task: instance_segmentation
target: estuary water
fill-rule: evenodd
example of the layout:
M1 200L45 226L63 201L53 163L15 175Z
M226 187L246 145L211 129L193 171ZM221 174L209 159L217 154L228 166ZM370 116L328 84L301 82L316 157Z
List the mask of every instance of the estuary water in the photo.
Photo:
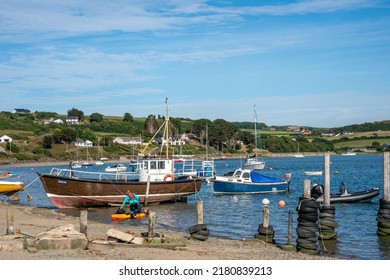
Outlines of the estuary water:
M323 183L323 176L306 176L303 171L318 171L324 169L324 156L306 156L302 158L289 157L279 158L265 158L266 167L261 173L275 177L280 177L286 173L292 173L292 179L289 193L240 195L214 195L212 183L203 183L202 187L200 192L188 198L187 203L172 203L148 206L147 208L156 211L157 218L156 227L166 229L178 231L186 233L191 225L196 224L197 218L196 200L203 200L204 212L204 220L211 232L212 236L232 239L253 238L262 220L263 207L262 200L266 197L270 202L270 225L274 227L276 245L286 245L288 238L288 223L289 211L293 210L293 232L292 245L295 245L297 220L298 216L296 210L300 197L303 193L304 180L309 179L313 183ZM345 259L362 260L385 260L390 259L390 237L378 237L376 233L377 229L376 215L379 208L379 198L383 198L383 153L374 155L338 156L330 156L331 186L331 192L337 192L341 182L345 182L350 192L376 187L380 189L381 194L371 201L351 204L335 204L336 210L335 216L338 226L335 230L339 235L335 241L325 243L321 254ZM27 186L26 192L21 193L21 204L47 208L70 215L79 215L79 211L74 209L56 209L48 199L36 172L47 173L55 166L41 166L37 167L1 167L0 171L12 169ZM108 223L118 223L112 221L110 215L115 212L117 208L89 208L87 218ZM236 168L241 166L243 160L237 159L229 160L215 160L216 175L221 175ZM120 223L147 226L147 219L142 220L120 221ZM82 168L90 171L103 170L106 166L91 166ZM284 200L285 207L278 207L279 200ZM31 196L33 200L27 201L27 193ZM7 200L5 196L0 196L0 200Z

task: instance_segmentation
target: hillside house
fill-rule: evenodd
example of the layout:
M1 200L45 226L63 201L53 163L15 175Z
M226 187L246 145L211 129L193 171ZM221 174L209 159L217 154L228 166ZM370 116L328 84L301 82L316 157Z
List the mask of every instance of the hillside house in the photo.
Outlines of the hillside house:
M116 137L113 141L113 143L116 143L126 145L140 145L142 144L142 140L141 137Z
M88 140L82 141L84 140L78 140L75 142L75 146L82 147L92 147L93 145L94 144L90 141Z
M12 138L6 135L4 135L0 137L0 143L10 143L12 142Z
M79 120L77 116L68 116L66 119L66 123L69 124L73 125L74 124L79 124Z
M14 109L13 113L16 114L26 114L30 113L30 110L26 109Z

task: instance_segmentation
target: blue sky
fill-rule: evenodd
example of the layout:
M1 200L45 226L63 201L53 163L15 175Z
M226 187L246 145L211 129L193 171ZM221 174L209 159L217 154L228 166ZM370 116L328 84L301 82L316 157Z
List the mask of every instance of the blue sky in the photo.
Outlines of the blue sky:
M269 1L203 1L199 0L133 1L68 0L64 1L40 0L1 0L0 8L0 111L11 111L15 108L24 108L34 111L47 111L65 114L71 107L81 110L87 115L96 112L109 116L123 116L127 111L136 117L145 117L150 114L165 115L165 97L169 99L170 116L214 120L220 118L230 121L253 121L253 105L256 105L258 121L271 125L296 125L320 127L334 127L390 119L390 2L378 0Z

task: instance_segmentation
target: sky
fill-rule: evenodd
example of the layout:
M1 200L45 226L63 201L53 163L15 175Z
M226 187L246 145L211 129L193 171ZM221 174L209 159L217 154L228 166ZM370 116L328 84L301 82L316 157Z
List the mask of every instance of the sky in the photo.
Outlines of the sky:
M122 116L127 112L136 117L145 117L151 114L165 116L165 99L168 98L169 116L196 119L224 119L231 122L254 121L254 105L258 121L269 125L294 125L328 128L390 119L390 1L374 0L316 0L312 1L256 0L241 1L163 0L114 0L110 1L92 0L71 0L63 1L41 0L0 0L0 111L12 111L17 108L66 114L73 107L87 114L99 113L105 116Z

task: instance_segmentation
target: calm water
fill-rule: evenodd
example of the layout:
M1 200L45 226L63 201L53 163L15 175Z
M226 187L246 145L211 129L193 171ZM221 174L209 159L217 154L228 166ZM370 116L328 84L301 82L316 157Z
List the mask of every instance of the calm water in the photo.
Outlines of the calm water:
M297 218L296 208L298 203L298 198L303 194L303 183L305 179L310 179L314 183L323 183L323 176L305 176L302 171L312 171L323 170L324 162L324 157L320 156L299 158L266 158L266 169L261 173L279 178L283 173L292 173L292 180L289 194L223 195L214 195L212 185L203 184L201 191L196 195L190 197L187 203L165 204L147 207L157 212L157 228L161 228L186 232L191 225L196 224L196 199L204 200L204 221L210 229L213 236L235 239L252 238L257 232L258 225L262 222L262 200L267 197L270 201L270 224L274 227L277 246L287 244L288 220L288 211L293 210L293 244L295 246ZM331 156L331 191L336 192L341 181L345 182L351 192L372 187L380 187L381 194L370 202L350 204L336 204L336 211L335 218L339 225L336 229L338 236L335 242L325 244L327 251L323 254L346 259L377 260L390 259L390 238L380 238L376 235L377 223L375 219L379 206L379 198L383 198L383 155L361 155L356 156ZM36 173L37 172L49 172L52 167L25 167L23 168L12 168L19 176L18 180L22 180L28 186L26 190L33 198L29 203L26 198L26 192L21 194L21 204L48 208L71 215L79 215L78 211L73 209L56 210L48 199ZM91 208L88 214L89 219L112 223L110 215L115 212L116 208ZM242 160L222 160L214 162L218 176L242 165ZM147 226L147 219L132 221L120 221L124 224L130 223L138 225ZM82 167L88 170L103 170L106 166ZM278 201L282 199L286 202L286 206L282 208L278 206ZM9 166L0 170L10 170ZM3 201L7 198L0 196Z

